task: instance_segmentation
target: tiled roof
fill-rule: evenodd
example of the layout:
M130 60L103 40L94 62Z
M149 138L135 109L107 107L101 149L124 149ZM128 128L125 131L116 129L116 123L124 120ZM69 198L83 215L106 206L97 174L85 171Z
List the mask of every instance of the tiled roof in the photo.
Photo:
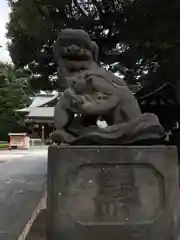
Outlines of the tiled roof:
M54 115L54 107L36 107L38 108L33 108L29 113L27 116L29 118L48 118L52 119Z
M46 104L50 101L55 98L56 95L42 95L38 94L40 95L35 96L32 103L29 107L30 108L39 107L45 104Z
M47 106L48 108L48 103L49 105L52 101L53 102L57 100L55 99L59 97L59 93L57 94L40 94L36 95L33 99L33 101L29 107L23 109L19 109L15 111L20 112L28 113L32 111L34 111L35 108L40 107L45 107Z

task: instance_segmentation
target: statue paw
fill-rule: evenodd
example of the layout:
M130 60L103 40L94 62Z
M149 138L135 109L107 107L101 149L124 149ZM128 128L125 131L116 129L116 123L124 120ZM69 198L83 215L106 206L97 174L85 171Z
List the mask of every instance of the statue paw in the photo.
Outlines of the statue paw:
M52 141L58 144L65 143L69 143L73 142L74 139L75 141L75 137L72 135L68 133L64 130L63 129L61 130L56 130L50 134L50 137Z

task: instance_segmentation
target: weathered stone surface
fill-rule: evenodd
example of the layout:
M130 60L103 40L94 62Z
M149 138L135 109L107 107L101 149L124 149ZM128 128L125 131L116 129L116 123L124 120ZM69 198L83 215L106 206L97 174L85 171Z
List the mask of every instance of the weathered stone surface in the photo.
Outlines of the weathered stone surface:
M179 197L176 147L154 146L155 147L138 146L118 147L110 146L53 146L49 148L48 171L48 217L47 240L97 240L101 239L106 240L118 240L121 238L125 240L177 240L179 228Z
M27 240L46 240L46 230L47 220L46 209L44 209L40 211L36 219L33 224L29 233L26 239Z
M52 140L57 143L79 144L98 145L118 145L127 144L149 139L159 139L164 138L164 130L156 116L151 113L142 114L137 101L132 93L124 81L105 69L100 67L98 63L98 47L96 43L92 41L88 33L80 29L63 29L60 33L54 47L54 53L60 74L60 78L63 79L64 90L55 108L54 119L55 130L51 135ZM104 128L99 128L96 123L101 120L106 122L107 126Z

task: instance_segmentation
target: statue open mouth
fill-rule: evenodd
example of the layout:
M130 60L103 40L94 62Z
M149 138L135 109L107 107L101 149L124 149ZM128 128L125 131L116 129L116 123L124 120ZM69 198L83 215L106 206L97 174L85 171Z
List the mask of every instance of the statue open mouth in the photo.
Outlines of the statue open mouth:
M81 60L86 61L90 59L91 57L91 56L88 50L84 49L76 48L78 49L67 48L63 50L61 55L62 59L64 59L68 61L77 61Z

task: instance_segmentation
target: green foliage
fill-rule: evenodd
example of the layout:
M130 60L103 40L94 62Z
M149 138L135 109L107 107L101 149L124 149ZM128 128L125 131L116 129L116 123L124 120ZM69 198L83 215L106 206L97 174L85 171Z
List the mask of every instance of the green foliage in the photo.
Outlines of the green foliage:
M1 144L0 142L0 150L3 150L8 149L8 143L3 143Z
M107 65L118 63L111 68L112 71L118 71L125 74L125 80L132 84L140 83L142 85L151 83L156 86L168 81L176 85L179 80L180 72L180 32L178 27L180 23L180 0L171 1L167 0L82 0L8 0L12 11L8 28L8 36L11 40L9 48L13 61L16 66L24 66L28 64L34 74L39 74L39 77L32 80L33 88L49 89L57 87L57 82L51 81L53 75L56 75L56 67L53 59L52 46L60 29L65 27L78 28L82 27L89 32L100 48L100 61Z
M22 116L15 112L14 110L23 108L30 104L30 99L29 97L31 92L28 83L27 70L23 71L24 70L16 70L13 66L9 65L3 65L1 62L0 67L0 140L7 140L9 131L10 132L15 132L22 131L23 129L24 122Z

